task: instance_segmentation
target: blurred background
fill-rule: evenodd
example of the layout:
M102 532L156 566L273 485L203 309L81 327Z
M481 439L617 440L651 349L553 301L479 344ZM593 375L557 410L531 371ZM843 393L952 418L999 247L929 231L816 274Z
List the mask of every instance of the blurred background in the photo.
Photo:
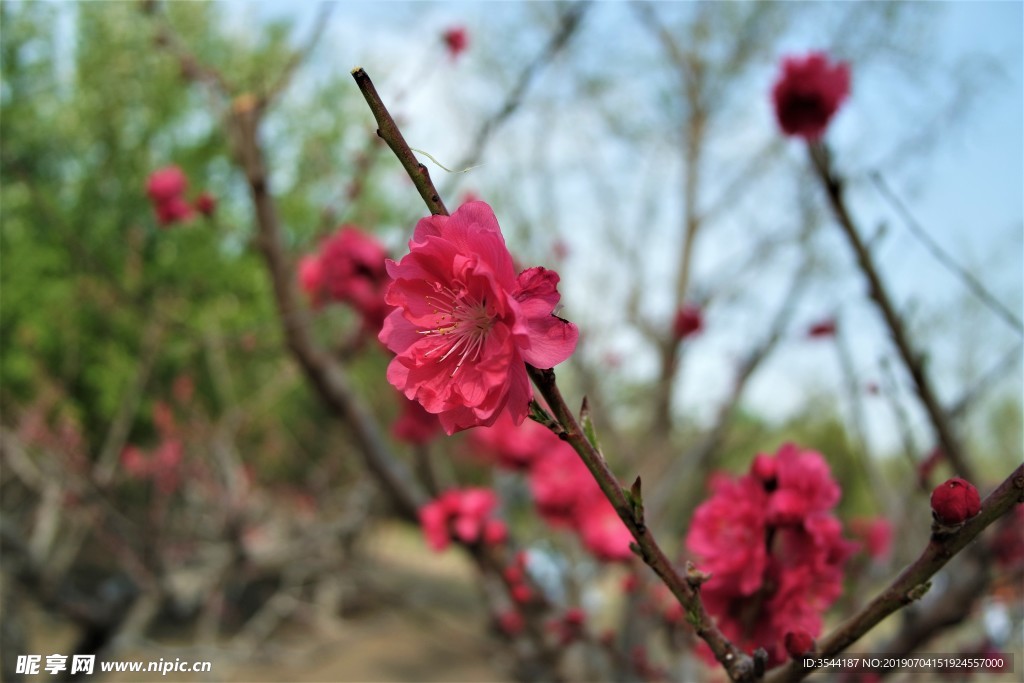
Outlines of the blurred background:
M432 554L361 456L361 433L380 434L386 455L413 471L427 449L448 482L496 486L505 516L534 561L576 588L597 619L613 626L623 568L601 564L531 515L523 483L481 464L465 434L412 446L390 433L402 409L383 375L389 359L350 305L314 305L296 291L309 337L344 375L370 426L338 417L286 336L238 123L255 110L288 283L296 288L296 264L342 224L357 225L399 258L425 206L384 144L349 70L364 67L452 209L473 196L492 204L517 263L559 271L562 315L582 330L577 352L557 373L571 406L588 396L604 449L623 482L643 476L650 523L675 553L713 471L745 472L753 456L791 440L822 452L843 489L842 520L886 518L896 540L885 554L859 556L830 624L871 595L921 550L930 525L927 492L956 471L937 452L932 427L798 142L779 134L769 95L783 56L821 49L851 65L852 92L826 134L852 210L985 494L1022 460L1022 307L1024 303L1024 52L1020 3L296 3L7 3L0 4L0 408L3 577L0 655L4 680L16 680L15 655L90 652L123 659L209 659L214 672L162 680L510 680L517 671L471 562L457 550ZM1020 557L1004 571L952 567L935 579L938 600L959 575L984 576L950 619L914 647L953 653L987 645L1008 651L1021 645ZM146 190L153 173L173 165L185 174L187 205L173 221L158 212ZM900 635L908 619L892 618L861 651ZM700 323L682 333L675 322L684 308Z

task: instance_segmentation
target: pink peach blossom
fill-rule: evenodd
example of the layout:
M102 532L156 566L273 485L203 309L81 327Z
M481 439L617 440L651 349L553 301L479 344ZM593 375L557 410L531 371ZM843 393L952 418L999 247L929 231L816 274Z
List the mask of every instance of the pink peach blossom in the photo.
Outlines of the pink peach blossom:
M536 267L516 275L492 208L480 201L462 205L452 216L432 216L419 221L410 244L410 253L397 262L387 261L387 273L392 278L384 300L395 309L386 317L379 338L396 356L388 366L387 380L410 399L417 400L427 411L438 415L448 435L473 426L492 426L502 412L508 411L516 425L524 421L532 395L525 364L548 369L566 359L574 350L578 335L577 327L551 314L559 300L557 273Z

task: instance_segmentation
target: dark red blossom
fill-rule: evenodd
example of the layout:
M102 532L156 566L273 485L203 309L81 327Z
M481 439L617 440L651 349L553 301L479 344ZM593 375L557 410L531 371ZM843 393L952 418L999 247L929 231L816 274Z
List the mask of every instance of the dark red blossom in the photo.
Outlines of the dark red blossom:
M836 332L837 326L834 318L829 318L817 322L813 324L808 328L807 335L810 338L821 338L834 337Z
M207 217L212 216L216 209L217 201L215 197L208 191L203 191L196 199L194 203L195 210L199 213Z
M782 71L773 88L772 95L777 119L782 130L787 135L803 137L809 141L817 140L824 134L829 122L850 92L850 67L844 63L831 63L827 55L821 52L812 52L803 57L789 56L783 60Z
M676 340L681 340L686 338L699 332L703 329L703 318L702 309L695 304L686 304L679 309L676 313L673 322L673 335Z
M447 48L452 59L456 59L468 46L468 33L465 27L461 26L456 26L445 30L442 34L442 38Z
M947 525L955 525L960 524L978 514L981 508L979 492L971 483L958 477L948 480L934 489L931 495L931 505L934 517L941 523Z

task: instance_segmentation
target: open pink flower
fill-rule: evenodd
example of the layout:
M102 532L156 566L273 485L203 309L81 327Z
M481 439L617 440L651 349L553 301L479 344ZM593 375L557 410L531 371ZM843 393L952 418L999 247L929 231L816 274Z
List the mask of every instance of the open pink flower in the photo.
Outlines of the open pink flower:
M387 271L392 279L384 300L395 309L388 315L378 338L396 355L386 371L389 382L411 399L417 400L428 412L437 414L448 435L470 427L493 424L506 409L516 425L525 420L532 395L525 364L548 369L568 358L574 350L578 336L576 326L551 314L560 297L557 291L558 274L542 268L531 268L517 275L492 209L484 202L468 202L450 216L433 216L420 220L409 244L410 252L398 262L387 260Z
M753 461L749 475L734 478L719 474L712 479L712 497L697 508L685 545L698 557L700 569L712 575L702 588L703 601L725 635L749 652L763 646L769 654L768 666L780 664L787 657L786 634L802 632L812 639L821 632L823 613L841 594L844 564L857 545L842 538L842 525L831 512L841 493L821 455L786 443L774 456L760 455Z
M803 57L786 57L783 61L781 74L775 84L772 93L776 114L780 127L786 135L802 137L810 141L820 138L825 131L830 120L850 92L850 67L844 63L831 64L826 54L819 52L812 52Z

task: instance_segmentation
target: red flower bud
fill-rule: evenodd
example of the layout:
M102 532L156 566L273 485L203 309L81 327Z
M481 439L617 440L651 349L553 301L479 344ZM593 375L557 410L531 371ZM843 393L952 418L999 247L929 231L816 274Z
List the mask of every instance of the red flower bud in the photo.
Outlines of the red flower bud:
M809 652L813 652L815 645L814 641L809 633L802 631L786 632L784 640L784 645L787 652L793 659L797 659Z
M703 317L701 308L694 304L686 304L677 311L673 323L673 333L676 340L681 340L699 332L703 329Z
M443 32L442 38L447 47L450 55L453 60L468 47L468 35L467 31L464 27L458 26L450 28Z
M213 195L206 191L204 191L196 198L194 206L196 211L205 216L209 217L215 212L217 201Z
M980 513L980 497L977 490L972 484L961 478L955 477L947 481L935 488L931 495L931 504L934 517L942 524L951 525L960 524Z

